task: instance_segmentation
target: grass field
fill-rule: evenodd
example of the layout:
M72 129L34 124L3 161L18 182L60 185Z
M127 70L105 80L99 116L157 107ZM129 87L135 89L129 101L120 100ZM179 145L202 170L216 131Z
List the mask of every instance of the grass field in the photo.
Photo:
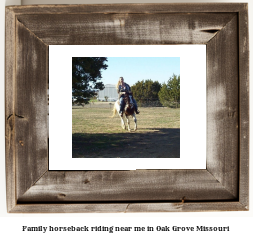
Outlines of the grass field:
M113 104L105 103L96 103L92 105L87 105L84 107L74 107L72 110L72 141L73 157L132 157L128 151L127 155L121 156L122 145L134 146L138 149L143 150L139 155L139 157L147 157L151 152L152 157L161 156L161 151L158 153L150 151L145 154L145 150L150 150L149 146L159 142L156 147L161 147L160 150L168 145L167 142L170 141L170 145L173 145L173 149L177 148L177 157L179 153L180 143L180 109L175 109L159 107L139 107L140 113L137 117L137 122L138 128L136 132L129 132L121 128L120 119L118 115L112 118L112 110ZM130 123L131 130L134 126L134 123L131 118ZM136 157L137 151L132 156ZM113 154L112 151L117 152L119 153ZM175 152L171 154L175 157ZM165 151L165 157L168 157Z

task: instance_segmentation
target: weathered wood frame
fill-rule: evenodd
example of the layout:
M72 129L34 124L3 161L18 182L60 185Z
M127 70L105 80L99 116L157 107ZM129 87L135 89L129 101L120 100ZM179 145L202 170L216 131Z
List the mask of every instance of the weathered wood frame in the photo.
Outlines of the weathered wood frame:
M7 210L14 213L77 212L144 212L193 211L247 211L249 202L249 54L248 31L248 4L216 3L214 4L174 4L64 5L16 6L6 7L6 167L7 193ZM96 44L206 44L207 48L207 170L148 170L126 171L48 171L47 97L49 44L85 45Z

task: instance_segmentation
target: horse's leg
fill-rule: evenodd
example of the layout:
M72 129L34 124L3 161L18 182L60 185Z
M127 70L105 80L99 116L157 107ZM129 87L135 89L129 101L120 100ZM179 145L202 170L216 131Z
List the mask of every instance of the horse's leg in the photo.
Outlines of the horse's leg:
M129 133L131 131L130 126L129 116L126 116L127 124Z
M126 128L123 117L120 116L122 129L124 129L125 131Z
M137 129L137 119L135 114L131 115L133 116L134 124L135 122L134 131L138 130Z
M125 130L126 129L123 117L121 117L119 113L120 109L120 106L119 101L118 99L115 103L115 108L121 120L121 127Z

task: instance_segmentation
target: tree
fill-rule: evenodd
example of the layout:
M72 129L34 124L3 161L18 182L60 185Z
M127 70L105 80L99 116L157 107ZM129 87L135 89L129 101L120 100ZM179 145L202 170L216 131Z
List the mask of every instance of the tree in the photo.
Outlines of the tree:
M147 80L138 81L135 85L134 84L131 88L134 97L138 103L145 104L153 104L159 100L158 97L158 92L160 91L161 85L158 81L153 82L151 79L149 79Z
M108 65L104 64L107 60L107 58L105 57L73 57L72 60L72 97L75 102L75 103L79 104L83 103L87 104L89 100L89 98L93 97L96 93L96 90L103 90L104 86L103 82L99 82L102 78L101 71L107 69Z
M165 83L164 83L159 93L158 92L159 99L162 105L165 106L171 106L176 105L180 104L180 76L181 75L177 76L174 74L170 77L166 85Z

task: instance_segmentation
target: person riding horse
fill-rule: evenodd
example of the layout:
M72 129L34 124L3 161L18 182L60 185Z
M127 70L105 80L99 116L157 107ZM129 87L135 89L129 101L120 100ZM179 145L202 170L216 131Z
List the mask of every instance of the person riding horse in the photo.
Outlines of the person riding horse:
M124 82L124 78L122 77L120 77L116 87L117 87L118 93L119 95L120 109L119 113L122 118L123 114L123 111L125 106L125 102L124 97L126 92L131 92L131 89L129 85ZM137 114L141 113L138 111L138 107L135 99L133 98L132 97L133 101L136 114Z

